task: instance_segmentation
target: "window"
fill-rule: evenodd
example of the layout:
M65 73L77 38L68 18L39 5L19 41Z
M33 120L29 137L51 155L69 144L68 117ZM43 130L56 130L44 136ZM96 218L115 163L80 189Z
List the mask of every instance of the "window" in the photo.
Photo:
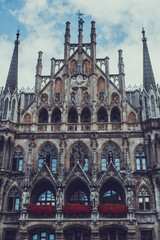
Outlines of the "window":
M8 198L9 196L8 210L14 211L18 211L19 210L20 202L20 195L16 187L14 187L10 192Z
M85 229L81 229L79 226L79 228L71 229L66 230L64 236L65 234L65 240L75 240L73 239L78 240L89 240L91 239L89 230Z
M150 208L150 195L148 189L145 187L141 187L141 188L138 194L139 209L140 211L143 210L149 210Z
M108 121L107 112L105 108L101 107L98 111L98 122L103 123Z
M38 199L37 200L37 204L40 205L48 204L48 205L52 204L51 205L55 206L55 197L53 193L49 190L47 190L45 191L39 195Z
M148 98L144 97L145 106L146 118L147 120L149 117L148 108L147 99Z
M33 230L31 234L29 235L31 236L30 239L33 240L53 240L55 239L55 235L53 231L49 229L47 230L44 228L40 229Z
M103 230L101 234L101 240L127 240L127 236L126 231L118 228L110 228Z
M141 230L141 240L153 240L152 231L153 230Z
M39 116L39 123L48 123L48 113L46 109L44 108L43 107L40 111Z
M61 122L61 112L59 108L55 108L53 112L52 113L51 122L56 124L60 124Z
M155 97L151 96L151 105L152 113L152 117L156 117L155 104L154 98Z
M60 93L58 91L56 94L56 98L55 99L56 101L60 101Z
M87 101L89 100L89 96L88 92L85 92L84 95L84 100L88 100Z
M16 240L16 230L14 229L6 229L5 232L5 239L3 240Z
M74 166L77 161L79 161L82 166L84 170L84 171L88 171L88 165L89 155L87 147L82 143L78 143L78 144L74 146L70 155L70 159L71 169Z
M7 119L8 105L8 98L5 100L4 109L3 119Z
M47 162L45 163L50 167L52 171L56 171L57 163L57 152L55 148L50 145L46 145L46 146L42 148L40 153L39 156L38 170L40 170L43 164L43 162Z
M85 204L85 205L89 204L90 200L89 198L89 194L90 194L88 189L84 184L84 183L78 180L76 181L71 184L70 185L68 189L67 188L66 197L67 198L66 201L68 203L72 203Z
M90 123L91 121L91 115L90 110L86 107L84 108L83 109L81 115L81 122L84 123Z
M135 153L136 162L136 166L137 170L146 170L146 156L143 145L139 145L137 148L136 155Z
M107 144L103 149L101 159L102 166L102 170L104 171L108 168L107 167L110 163L111 161L114 164L117 170L120 170L120 152L118 148L117 148L115 144L111 143Z
M29 104L29 95L28 94L26 95L25 96L24 109L26 109Z
M14 119L15 105L15 98L12 102L11 115L11 121L15 120Z
M72 92L71 95L71 101L75 101L75 92Z
M69 111L68 116L68 123L77 123L78 121L78 115L76 109L72 107Z
M118 108L119 107L114 107L111 112L111 122L115 123L120 122L121 122L120 112Z
M23 156L22 149L19 147L18 147L15 152L13 156L12 169L14 171L22 171L23 165Z
M114 190L108 190L108 191L104 193L103 197L105 202L110 203L121 203L121 196Z
M104 100L104 94L105 93L101 92L99 94L99 100Z

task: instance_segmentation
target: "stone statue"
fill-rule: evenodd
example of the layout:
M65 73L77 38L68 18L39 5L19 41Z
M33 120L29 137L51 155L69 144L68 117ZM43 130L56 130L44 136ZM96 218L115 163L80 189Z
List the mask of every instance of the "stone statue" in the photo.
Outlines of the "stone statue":
M63 191L60 189L58 189L57 193L56 202L56 206L60 208L64 203L63 195Z
M82 18L79 18L79 30L83 30L83 24L84 22Z
M30 203L30 194L27 190L27 188L25 188L22 195L22 209L26 209L27 205Z
M99 196L98 191L97 193L94 189L91 193L91 202L94 208L96 208L98 203Z
M132 189L130 188L128 188L127 201L128 207L129 209L133 209L134 207L134 193Z

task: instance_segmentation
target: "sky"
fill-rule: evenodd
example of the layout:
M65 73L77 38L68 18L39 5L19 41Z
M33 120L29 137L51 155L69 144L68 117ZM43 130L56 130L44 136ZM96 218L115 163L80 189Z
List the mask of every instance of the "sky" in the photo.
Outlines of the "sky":
M4 87L7 77L14 46L14 42L16 38L16 34L18 27L20 30L19 59L18 82L18 88L34 87L35 83L36 64L39 50L43 52L43 66L42 75L50 75L50 59L53 57L59 59L64 57L64 43L65 23L69 20L71 31L71 42L76 43L78 40L78 18L76 14L79 10L84 14L83 17L84 22L83 29L83 42L90 42L90 35L91 21L96 21L97 47L97 58L103 58L107 56L110 58L110 74L118 74L118 50L122 48L125 68L125 82L126 86L142 85L143 81L143 48L141 39L142 37L142 27L145 28L148 46L156 83L160 84L160 69L159 65L160 47L160 21L159 12L160 4L159 0L97 0L15 0L0 0L0 87Z

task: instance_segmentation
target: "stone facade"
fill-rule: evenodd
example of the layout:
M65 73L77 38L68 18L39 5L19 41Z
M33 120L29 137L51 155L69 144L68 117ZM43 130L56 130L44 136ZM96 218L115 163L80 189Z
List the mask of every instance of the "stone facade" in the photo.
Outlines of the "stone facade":
M146 41L145 33L143 29L144 77L144 86L142 90L138 89L127 91L125 87L125 77L122 50L118 50L118 74L109 73L109 58L96 59L96 39L95 22L91 22L91 43L83 43L83 21L80 17L79 22L78 44L70 44L70 22L66 23L64 51L64 59L51 58L51 73L47 76L42 76L42 52L39 52L36 69L35 92L17 91L17 85L18 47L19 32L17 38L5 89L0 92L0 225L0 239L9 240L51 240L55 239L76 240L87 240L91 239L98 240L159 240L160 230L160 89L155 83ZM38 206L44 208L44 204L55 206L53 214L35 212L29 212L29 206L34 208ZM76 213L72 210L75 205L85 208ZM106 207L108 203L108 213L100 210L100 206ZM65 213L64 206L70 206L70 213ZM126 208L127 212L118 213L122 206ZM90 206L91 212L87 213L85 209Z

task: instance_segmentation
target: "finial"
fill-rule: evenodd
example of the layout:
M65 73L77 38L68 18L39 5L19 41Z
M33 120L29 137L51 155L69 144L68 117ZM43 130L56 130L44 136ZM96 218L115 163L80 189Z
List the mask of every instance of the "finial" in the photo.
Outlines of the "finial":
M84 15L86 15L82 13L81 14L80 9L76 15L78 15L78 24L79 30L83 30L83 26L84 20L80 17Z
M142 34L143 36L142 41L146 41L147 39L145 36L145 31L143 26L142 29Z
M19 44L20 43L19 40L20 32L19 27L16 34L16 37L15 44Z

